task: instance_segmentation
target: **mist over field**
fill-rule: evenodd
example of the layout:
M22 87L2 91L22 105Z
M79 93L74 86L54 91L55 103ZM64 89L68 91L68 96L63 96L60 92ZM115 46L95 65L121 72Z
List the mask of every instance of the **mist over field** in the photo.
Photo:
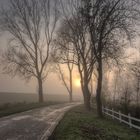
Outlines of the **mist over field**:
M25 102L29 103L30 102L37 102L38 100L38 95L34 93L16 93L4 92L0 92L0 106L1 104L10 103L14 103ZM44 100L46 101L61 102L66 102L70 99L69 98L68 94L44 94ZM74 101L80 101L83 99L80 97L75 95L74 97Z
M140 47L140 0L0 0L0 140L95 140L140 140Z

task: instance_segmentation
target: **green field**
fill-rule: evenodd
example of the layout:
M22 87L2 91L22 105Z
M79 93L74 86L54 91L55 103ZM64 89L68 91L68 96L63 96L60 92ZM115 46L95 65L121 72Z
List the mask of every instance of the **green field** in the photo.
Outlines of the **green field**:
M24 102L30 103L34 102L38 102L38 94L36 93L16 93L4 92L0 92L0 105L2 104L9 103ZM61 102L68 101L69 97L68 99L68 94L63 94L65 95L61 94L60 95L58 94L44 94L44 100L47 101L51 101L55 102L56 101Z
M7 103L25 102L30 103L34 102L38 102L38 94L36 93L18 93L10 92L12 93L8 92L0 92L0 105ZM50 102L67 102L69 101L69 97L68 93L56 94L45 94L44 92L44 101L48 102L52 101ZM81 101L82 99L82 97L77 94L76 94L73 97L75 102L76 101Z
M0 117L8 116L9 115L22 112L33 109L47 106L61 103L59 102L51 102L37 103L38 102L34 103L28 103L25 102L21 103L8 103L1 105L0 106Z
M140 140L140 133L135 131L127 126L123 125L116 121L111 120L113 119L105 118L101 119L97 117L96 111L93 111L89 112L85 110L83 106L80 106L73 109L65 115L64 119L62 120L56 129L56 130L54 133L53 140Z

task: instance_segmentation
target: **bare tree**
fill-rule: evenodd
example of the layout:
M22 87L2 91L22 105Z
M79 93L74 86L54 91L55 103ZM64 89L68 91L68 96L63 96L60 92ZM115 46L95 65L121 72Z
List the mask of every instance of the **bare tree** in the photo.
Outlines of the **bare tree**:
M132 99L131 100L132 89L130 85L130 82L126 80L125 81L125 82L123 86L124 86L123 89L123 90L121 94L121 101L122 107L124 108L124 112L126 113L130 113L128 111L130 103L131 103Z
M7 8L1 10L1 16L0 20L1 28L2 30L7 32L10 33L11 37L10 43L8 48L7 50L3 55L3 61L5 64L4 70L5 72L13 75L17 75L18 74L23 77L27 79L34 77L36 78L38 82L38 86L39 102L43 102L43 91L42 82L46 79L48 72L47 70L49 61L49 57L51 49L52 42L54 35L56 25L58 18L58 14L56 6L56 1L46 0L11 0Z
M136 85L135 83L136 95L136 104L138 108L139 106L139 104L140 100L139 102L140 98L140 61L138 60L134 62L130 65L129 66L130 69L133 76L134 76L135 81Z
M58 35L60 39L59 44L61 46L62 50L63 48L70 53L74 54L74 59L69 59L68 61L76 65L78 69L81 81L81 86L83 94L85 107L89 110L90 110L90 100L91 94L89 88L90 81L91 79L94 66L95 62L96 62L94 57L92 56L94 55L93 52L91 45L91 43L88 32L87 31L87 26L85 26L85 23L79 11L79 7L82 4L75 1L70 1L68 8L71 9L70 12L72 14L67 14L68 9L67 11L62 2L61 4L63 11L63 20Z
M62 67L61 66L62 64L57 63L57 68L59 76L67 90L69 94L69 102L72 102L73 100L73 63L71 66L70 63L66 63L66 66L68 70L67 74L68 72L68 76L66 76L64 72Z
M114 80L113 78L114 82L114 89L113 93L114 91L113 96L113 102L115 105L116 101L116 97L118 93L118 89L119 83L118 85L119 79L120 75L119 77L120 73L120 70L117 69L113 71L115 72L114 75Z
M101 95L102 89L103 69L103 60L111 58L112 59L117 60L120 56L123 53L121 52L124 47L126 40L131 40L134 36L134 32L133 28L135 27L136 20L138 16L139 12L137 5L134 0L127 1L123 0L87 0L89 1L83 0L84 5L81 11L83 15L84 18L85 16L85 21L88 25L92 43L92 47L94 51L94 55L96 58L98 66L97 65L98 76L97 93L96 97L97 103L97 108L99 116L102 116L102 106Z
M62 81L69 94L69 101L72 102L73 100L73 77L74 63L73 63L75 55L76 54L72 53L71 54L72 50L72 48L70 52L69 46L70 48L70 44L68 41L67 43L65 39L63 39L61 32L62 29L60 28L66 28L62 26L60 26L58 30L57 35L54 41L54 48L52 52L52 57L53 61L56 65L56 70L54 70L58 73L59 77ZM67 77L63 69L66 68L67 70L67 74L68 72Z

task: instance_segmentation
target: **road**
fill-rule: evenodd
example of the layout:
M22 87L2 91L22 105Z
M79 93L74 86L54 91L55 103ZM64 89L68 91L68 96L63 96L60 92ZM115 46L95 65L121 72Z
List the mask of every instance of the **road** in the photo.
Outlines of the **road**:
M53 106L45 107L28 111L21 113L20 113L6 117L0 119L0 140L47 140L49 136L50 136L60 120L64 117L63 116L67 110L68 111L71 108L80 104L81 103L66 103L68 104L51 105Z

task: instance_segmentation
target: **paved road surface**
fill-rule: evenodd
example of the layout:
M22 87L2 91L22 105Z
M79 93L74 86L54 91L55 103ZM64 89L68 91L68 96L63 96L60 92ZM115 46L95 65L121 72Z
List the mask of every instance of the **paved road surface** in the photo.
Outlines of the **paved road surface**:
M45 107L28 111L21 113L20 113L6 117L0 119L0 140L47 140L48 138L51 134L58 123L62 118L65 112L69 110L71 108L77 105L79 105L79 103L68 104L67 102L67 104L51 105L53 106Z

